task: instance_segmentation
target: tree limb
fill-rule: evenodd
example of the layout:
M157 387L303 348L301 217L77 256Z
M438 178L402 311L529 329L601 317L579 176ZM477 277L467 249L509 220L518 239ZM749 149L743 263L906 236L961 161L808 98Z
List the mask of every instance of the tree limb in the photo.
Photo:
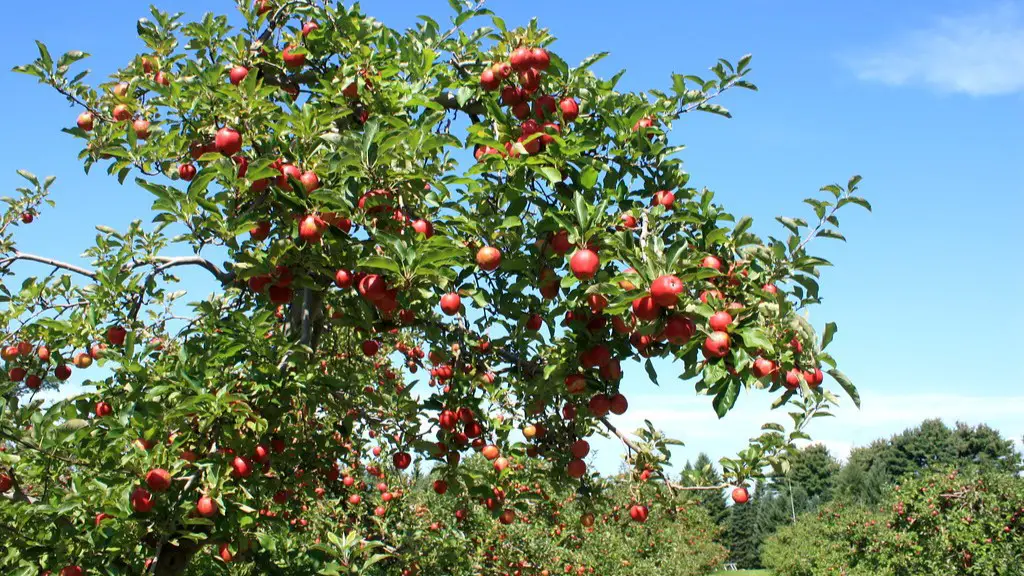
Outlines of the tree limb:
M38 262L80 274L94 280L96 279L96 272L68 263L49 258L23 252L15 251L13 255L6 258L0 259L0 266L6 265L17 260L24 260Z

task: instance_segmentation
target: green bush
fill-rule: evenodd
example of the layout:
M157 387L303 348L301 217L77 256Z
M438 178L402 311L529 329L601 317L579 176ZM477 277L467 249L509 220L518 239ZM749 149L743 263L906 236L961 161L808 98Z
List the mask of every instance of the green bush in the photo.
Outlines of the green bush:
M1024 479L1008 474L993 472L963 472L954 470L912 478L888 492L879 510L833 503L816 513L800 517L795 525L782 528L763 545L762 560L777 576L857 575L862 574L905 576L932 574L974 576L1024 574Z

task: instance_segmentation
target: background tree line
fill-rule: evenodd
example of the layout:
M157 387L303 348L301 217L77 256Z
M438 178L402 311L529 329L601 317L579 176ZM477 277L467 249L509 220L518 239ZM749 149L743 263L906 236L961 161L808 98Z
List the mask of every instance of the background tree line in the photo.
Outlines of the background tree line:
M724 530L724 543L730 552L730 560L742 568L762 568L762 544L781 527L793 524L801 515L818 510L834 501L842 504L876 508L882 503L888 489L902 479L919 477L930 472L953 469L977 469L985 473L1018 475L1024 469L1021 454L1016 450L1012 439L1005 438L996 430L984 424L970 426L961 422L950 428L939 419L930 419L889 438L879 439L866 446L853 449L846 463L840 463L823 444L812 444L794 454L788 474L758 480L749 503L741 506L727 506L725 495L714 491L700 493L693 497ZM687 478L711 485L719 483L721 478L707 455L701 454L692 462L687 462L683 473Z

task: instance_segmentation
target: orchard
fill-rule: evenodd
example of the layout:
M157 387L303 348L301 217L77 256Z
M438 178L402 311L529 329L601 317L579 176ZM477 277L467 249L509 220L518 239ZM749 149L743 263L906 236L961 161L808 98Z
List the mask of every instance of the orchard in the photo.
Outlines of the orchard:
M15 234L23 226L45 226L53 180L21 171L26 183L8 203L0 228L3 381L0 411L0 569L5 574L436 574L456 557L465 574L634 573L661 539L704 552L707 570L722 559L702 518L685 505L686 493L726 489L741 506L751 479L786 470L794 442L808 438L808 424L837 403L839 389L859 405L857 391L826 350L837 329L829 322L818 335L804 315L819 299L819 274L830 262L811 253L815 239L842 239L837 212L849 205L871 208L857 193L858 176L808 199L809 217L778 217L778 235L756 236L751 218L733 216L707 188L695 188L669 135L674 124L697 112L730 117L718 98L728 91L750 90L750 56L715 63L707 77L671 75L667 88L632 94L590 71L600 53L574 66L560 57L555 37L536 23L514 30L488 8L454 1L450 27L425 17L414 30L393 31L354 7L303 0L257 0L230 16L208 14L196 21L154 9L135 30L145 50L99 83L89 84L77 50L54 57L41 42L37 60L14 69L48 86L75 106L62 131L81 141L84 170L105 172L129 193L152 195L152 214L120 231L98 224L95 245L83 248L88 267L21 250ZM751 400L787 408L793 426L768 425L737 456L721 460L725 483L714 487L680 483L669 476L672 441L651 425L634 433L616 427L616 418L629 411L622 366L639 362L663 394L701 394L721 419L744 391ZM620 438L629 472L615 479L602 478L586 460L595 434ZM185 298L177 274L188 266L208 273L220 290L206 299ZM569 559L612 549L610 531L624 535L636 559L606 564ZM84 383L81 393L61 391L70 381Z

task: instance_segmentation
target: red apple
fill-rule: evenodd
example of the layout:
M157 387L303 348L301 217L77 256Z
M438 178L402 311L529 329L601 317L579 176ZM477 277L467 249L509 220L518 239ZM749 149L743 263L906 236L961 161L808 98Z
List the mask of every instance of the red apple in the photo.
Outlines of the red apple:
M379 350L380 346L379 343L373 340L364 340L361 344L361 350L365 356L370 357L375 356Z
M579 106L575 99L570 97L565 97L559 103L559 108L561 111L564 122L570 123L576 120L579 115Z
M531 64L533 68L539 71L544 71L550 66L550 57L547 51L543 48L538 48L531 49Z
M620 415L624 414L628 408L628 402L626 398L623 394L619 393L612 396L610 400L610 410L613 414Z
M196 167L191 163L184 163L179 165L178 170L178 174L181 179L187 182L192 180L195 176L197 171Z
M306 53L294 53L299 47L291 43L283 49L281 55L286 67L291 68L298 68L303 66L306 60Z
M348 288L352 286L353 282L353 278L352 274L348 271L343 269L339 269L335 275L335 284L340 288Z
M442 495L446 493L448 489L448 484L443 480L438 480L434 481L433 486L434 491L438 494Z
M83 111L77 118L77 126L82 130L86 132L92 131L94 127L94 116L92 112L88 111Z
M300 223L299 228L299 238L305 242L313 244L320 243L323 233L326 228L326 224L319 216L311 214L304 217Z
M113 108L112 115L115 120L121 122L129 120L131 117L131 112L128 106L124 104L118 104Z
M632 505L629 512L632 520L639 523L644 523L648 519L649 511L647 506L639 505Z
M152 510L155 504L155 501L151 493L142 487L136 487L131 493L129 499L131 507L138 513L147 513Z
M426 238L432 237L434 230L431 222L423 219L418 219L413 221L412 226L413 230L418 234L422 234Z
M706 338L703 349L704 355L709 358L721 358L727 355L729 350L730 340L729 335L724 332L717 331L712 333Z
M300 180L307 194L312 193L320 187L320 183L317 174L312 171L306 171L300 176Z
M55 368L54 374L57 379L63 381L67 380L71 374L71 368L66 365L60 365Z
M580 249L575 252L570 260L570 268L575 276L581 280L588 280L594 277L599 269L600 263L598 255L593 251L589 249Z
M661 309L653 297L648 295L633 300L632 305L632 310L637 319L648 321L654 320L660 315Z
M682 281L677 277L673 275L663 275L652 281L650 292L651 296L658 305L664 307L670 307L675 305L678 300L678 295L682 293L684 287Z
M451 316L457 314L459 311L461 303L461 298L457 293L451 292L453 293L448 293L442 296L440 300L440 307L445 314Z
M513 70L520 72L528 70L533 66L533 55L530 49L523 47L519 47L513 50L509 58L509 62Z
M737 504L743 504L749 501L749 494L746 488L741 486L736 488L732 492L732 497L733 501Z
M249 72L248 68L240 65L236 65L229 70L229 80L232 85L237 85L241 83L247 76Z
M145 481L150 490L154 492L164 492L170 488L171 484L171 475L166 469L160 468L156 468L148 471L145 477Z
M406 452L401 452L393 455L392 457L394 466L400 470L404 470L410 465L412 460L410 454Z
M753 363L751 371L756 377L761 378L771 375L777 370L777 367L773 361L762 358L757 358Z
M94 410L96 417L101 418L109 415L112 413L112 409L108 402L100 401L96 403Z
M242 137L236 130L225 126L218 130L215 137L215 150L226 156L232 156L240 152L242 145Z
M196 507L196 512L200 515L207 518L213 517L217 515L219 510L218 503L208 496L201 496L197 502Z
M480 85L483 90L488 92L496 90L499 88L501 81L491 69L485 69L481 74L479 80Z
M566 469L568 476L579 479L586 474L586 463L581 459L574 459L569 462Z
M717 270L721 272L722 264L721 260L717 257L713 255L710 255L705 257L702 261L702 266L707 268L711 268Z
M149 127L150 129L150 121L140 118L133 121L133 130L135 133L137 139L144 140L148 138L150 134Z
M713 314L709 319L709 326L713 332L727 332L728 328L733 323L733 318L727 311L720 311Z
M249 230L250 237L256 241L261 241L267 238L270 232L270 223L266 221L259 222Z
M662 206L667 209L671 209L675 199L674 195L671 191L665 190L661 190L656 192L652 200L652 206Z
M318 24L314 21L309 21L303 25L301 33L304 38L308 36L312 31L320 29L319 28Z
M794 367L786 373L785 380L783 384L787 389L794 390L798 388L803 377L802 373L799 369Z
M538 314L534 314L529 317L526 323L526 329L533 331L539 331L543 324L543 317Z
M113 326L108 329L106 335L108 342L112 345L119 346L123 344L127 335L127 330L120 326Z
M502 255L499 249L489 246L484 246L478 250L475 260L478 266L483 270L488 271L492 271L498 268L501 262Z

